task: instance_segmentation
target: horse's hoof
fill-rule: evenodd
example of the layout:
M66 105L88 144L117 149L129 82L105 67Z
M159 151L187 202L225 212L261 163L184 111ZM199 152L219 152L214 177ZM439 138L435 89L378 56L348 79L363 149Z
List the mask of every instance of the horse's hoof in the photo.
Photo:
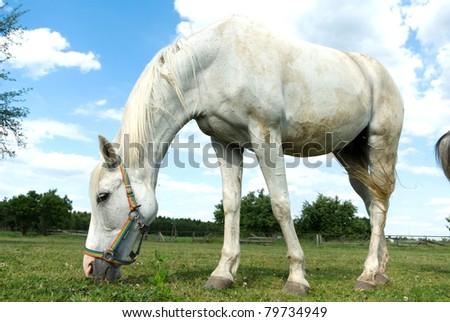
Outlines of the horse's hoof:
M354 289L359 290L371 290L375 289L375 286L377 285L364 281L357 280L355 284Z
M299 283L291 282L287 282L283 288L283 292L284 291L288 293L301 296L306 295L309 291L309 287L305 285Z
M215 276L211 276L205 284L204 286L205 288L220 289L227 289L231 287L233 285L233 281L222 277Z
M388 283L389 281L389 277L388 279L387 275L381 274L376 274L375 277L375 281L377 285L384 285Z

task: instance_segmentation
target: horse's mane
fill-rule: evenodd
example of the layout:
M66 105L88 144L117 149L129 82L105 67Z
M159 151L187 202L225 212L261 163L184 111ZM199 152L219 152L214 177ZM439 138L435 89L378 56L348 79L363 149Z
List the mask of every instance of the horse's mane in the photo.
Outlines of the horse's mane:
M159 51L145 68L132 90L125 106L122 121L122 126L116 137L115 141L121 144L121 148L123 148L123 141L126 134L131 144L141 144L145 149L148 143L152 142L155 135L154 118L155 113L165 113L165 115L171 117L171 112L166 109L165 95L171 91L176 94L183 108L186 108L185 102L182 90L182 84L189 68L176 60L183 52L189 63L192 70L189 74L195 76L195 72L194 55L186 43L184 39L180 38L170 45ZM138 149L131 149L129 152L129 167L135 167L141 164L143 156L140 156ZM185 71L180 69L184 67Z

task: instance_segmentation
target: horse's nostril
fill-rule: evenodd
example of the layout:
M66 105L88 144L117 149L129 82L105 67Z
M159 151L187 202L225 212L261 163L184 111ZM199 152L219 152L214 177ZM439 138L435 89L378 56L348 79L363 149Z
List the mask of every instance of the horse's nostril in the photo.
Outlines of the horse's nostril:
M93 275L94 268L93 267L93 263L95 259L93 257L86 255L84 255L83 260L83 270L86 277L89 277Z

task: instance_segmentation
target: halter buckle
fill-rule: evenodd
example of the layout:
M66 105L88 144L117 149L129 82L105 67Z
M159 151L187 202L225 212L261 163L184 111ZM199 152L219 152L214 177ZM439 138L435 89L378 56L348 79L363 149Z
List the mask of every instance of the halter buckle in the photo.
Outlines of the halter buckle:
M114 257L114 255L112 251L106 251L102 254L104 255L102 256L104 260L109 261L111 261Z
M126 189L127 196L129 196L133 195L133 191L131 185L125 185L125 189Z
M144 234L148 229L148 225L143 224L140 220L141 214L138 208L142 205L138 205L136 206L130 210L129 215L133 221L137 223L141 234ZM136 211L137 215L133 216L131 214Z
M135 221L140 219L139 218L141 215L140 210L139 212L139 207L140 209L141 205L137 205L131 208L130 209L129 213L129 217L133 217L131 218ZM135 213L133 212L137 212L137 215L135 216L131 216L132 213Z

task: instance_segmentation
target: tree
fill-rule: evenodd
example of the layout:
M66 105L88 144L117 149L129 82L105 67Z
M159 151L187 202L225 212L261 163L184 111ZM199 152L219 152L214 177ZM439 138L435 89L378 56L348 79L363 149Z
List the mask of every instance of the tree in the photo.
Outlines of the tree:
M42 234L48 234L49 230L56 229L70 228L71 222L71 217L72 203L67 196L60 198L54 189L42 194L37 193L34 191L30 191L25 195L22 194L0 202L0 209L1 221L3 225L7 224L12 230L20 230L24 235L31 230L35 230Z
M29 112L27 107L21 106L23 95L31 89L19 88L21 89L13 89L0 93L0 152L3 159L6 155L10 157L15 157L15 152L13 146L14 140L18 147L26 147L25 139L21 124L21 120L27 116ZM11 52L10 47L19 43L20 36L23 29L18 22L19 18L27 11L21 11L21 5L10 10L7 4L3 4L0 8L0 64L2 67L0 70L0 80L7 81L16 81L11 77L10 73L3 68L4 64L13 57ZM11 136L15 138L10 139Z
M302 209L301 217L294 220L298 233L316 233L340 235L351 234L366 234L370 232L370 223L368 218L360 218L355 216L357 209L350 201L341 201L337 196L334 198L329 197L319 194L317 198L313 203L305 202Z
M78 211L72 211L71 215L70 216L70 223L69 223L63 228L68 229L70 229L86 231L89 229L91 214L85 211L82 212Z
M280 231L279 225L273 214L269 195L264 192L264 189L252 191L241 199L241 207L240 211L241 215L241 227L243 231L258 233L266 233L268 234ZM224 225L224 219L223 200L219 204L215 205L214 217L217 224Z
M10 223L10 227L14 230L18 229L25 235L29 230L35 227L38 219L40 211L39 206L40 195L33 191L29 191L26 195L22 195L16 196L7 201L8 202L4 201L4 211L9 222Z
M65 227L70 221L70 213L72 209L72 203L67 196L62 197L62 198L56 195L57 190L53 189L43 194L39 202L40 209L39 216L38 229L41 234L47 235L49 230L56 229L61 229Z
M0 228L9 228L12 230L14 230L15 224L13 219L8 215L8 211L7 207L8 205L8 201L6 197L2 200L4 201L0 201Z
M445 218L448 223L450 223L450 216L447 218ZM449 230L450 230L450 226L446 226Z

